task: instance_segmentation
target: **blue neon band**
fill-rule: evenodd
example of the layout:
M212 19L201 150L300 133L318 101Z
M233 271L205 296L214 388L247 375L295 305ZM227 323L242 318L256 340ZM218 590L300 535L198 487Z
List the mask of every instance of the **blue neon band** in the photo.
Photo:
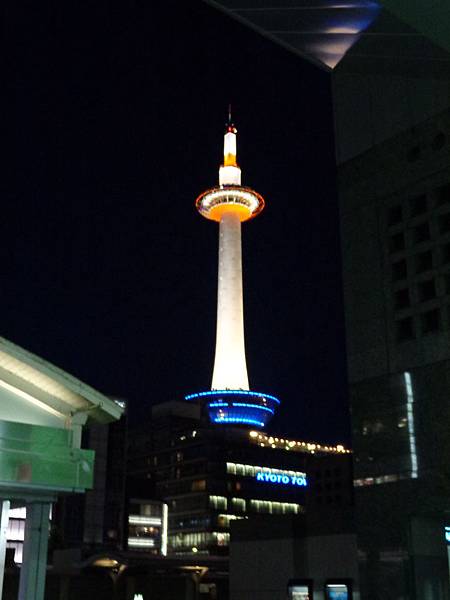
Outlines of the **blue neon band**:
M257 404L243 403L234 402L233 401L232 406L243 407L249 407L253 409L262 410L269 412L274 415L274 410L271 409L265 406L262 406ZM214 404L210 404L209 406L214 406Z
M231 395L247 395L257 397L261 397L265 398L270 399L279 404L280 404L280 400L273 396L268 394L257 392L245 390L212 390L210 391L202 392L190 394L185 396L185 400L190 400L196 398L208 396Z
M220 418L214 418L214 422L219 423L245 423L263 427L264 423L253 419L245 418L238 418L226 417Z

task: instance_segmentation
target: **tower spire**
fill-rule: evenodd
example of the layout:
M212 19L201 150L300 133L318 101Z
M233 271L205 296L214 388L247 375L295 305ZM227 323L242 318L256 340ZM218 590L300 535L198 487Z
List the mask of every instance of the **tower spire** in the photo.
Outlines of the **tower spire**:
M228 122L225 129L224 142L224 160L219 170L219 183L221 186L230 185L241 185L241 171L237 163L237 130L231 120L231 104L229 104L228 111Z

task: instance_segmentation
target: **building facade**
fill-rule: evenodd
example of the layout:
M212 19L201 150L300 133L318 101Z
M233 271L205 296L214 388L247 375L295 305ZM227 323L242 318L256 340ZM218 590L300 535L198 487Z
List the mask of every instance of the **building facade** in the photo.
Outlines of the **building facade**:
M352 494L351 453L341 446L334 447L286 439L244 427L212 424L206 416L202 418L200 406L181 401L154 406L152 420L142 433L134 432L130 442L128 471L131 477L147 481L149 489L154 489L155 498L168 505L168 554L188 554L227 555L230 539L230 522L240 519L247 519L253 515L291 515L324 511L337 507L352 506Z
M448 597L448 572L444 528L448 521L450 502L450 444L448 434L450 423L450 230L450 114L447 110L383 142L341 165L339 172L347 338L355 464L355 489L363 597L371 598L392 597L443 599Z

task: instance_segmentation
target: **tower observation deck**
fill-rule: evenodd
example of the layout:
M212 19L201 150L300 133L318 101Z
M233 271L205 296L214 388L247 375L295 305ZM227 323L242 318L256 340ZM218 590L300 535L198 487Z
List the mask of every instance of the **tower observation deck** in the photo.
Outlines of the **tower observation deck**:
M196 209L206 218L219 223L219 251L216 340L215 357L211 390L185 396L186 400L200 401L207 406L209 417L213 423L228 423L264 427L273 415L279 402L274 396L250 390L246 363L244 331L242 272L241 223L253 218L261 212L265 205L263 197L255 191L241 185L241 170L237 163L237 131L229 116L224 137L224 161L219 170L219 186L206 190L196 199Z

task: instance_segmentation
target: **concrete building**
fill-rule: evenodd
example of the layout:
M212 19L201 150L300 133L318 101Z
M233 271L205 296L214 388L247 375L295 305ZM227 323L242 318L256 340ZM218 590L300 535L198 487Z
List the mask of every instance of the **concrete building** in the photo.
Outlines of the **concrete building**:
M56 540L55 547L66 548L78 548L84 552L94 552L99 549L123 550L126 546L126 492L125 488L126 470L127 429L126 403L121 400L112 400L123 410L121 418L109 424L93 423L83 431L82 446L95 452L94 486L83 495L61 496L54 507L52 527Z
M18 594L19 600L42 600L44 596L50 509L59 494L83 493L92 486L95 461L94 451L81 449L82 428L88 420L105 423L118 419L122 412L120 407L98 392L49 363L0 337L0 489L1 505L0 554L0 596L2 588L10 508L26 507L26 517L23 534L23 556Z
M307 515L288 519L254 519L250 521L233 523L232 530L233 543L231 547L230 566L230 600L246 600L253 597L262 600L334 600L359 600L358 568L355 558L357 548L355 535L351 529L351 520L343 518L343 513L339 511L327 514L322 511L320 519L314 520Z

